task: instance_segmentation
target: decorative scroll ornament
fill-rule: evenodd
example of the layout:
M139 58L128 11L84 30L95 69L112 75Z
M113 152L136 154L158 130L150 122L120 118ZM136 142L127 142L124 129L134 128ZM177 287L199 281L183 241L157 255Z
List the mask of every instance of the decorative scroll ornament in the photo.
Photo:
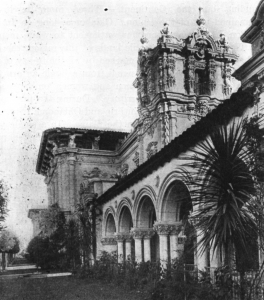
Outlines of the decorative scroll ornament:
M139 152L135 152L135 154L133 160L136 166L138 167L139 165Z
M147 154L147 158L149 159L149 158L157 153L157 144L159 143L155 142L150 142L148 145L146 150Z

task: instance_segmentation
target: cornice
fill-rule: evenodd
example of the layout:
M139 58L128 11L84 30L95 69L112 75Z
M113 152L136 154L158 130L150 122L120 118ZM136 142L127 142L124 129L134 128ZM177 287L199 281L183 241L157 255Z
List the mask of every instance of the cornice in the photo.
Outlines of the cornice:
M246 80L247 80L256 74L257 74L257 71L256 71L259 66L263 65L264 61L264 49L263 49L248 60L233 73L232 76L241 81Z

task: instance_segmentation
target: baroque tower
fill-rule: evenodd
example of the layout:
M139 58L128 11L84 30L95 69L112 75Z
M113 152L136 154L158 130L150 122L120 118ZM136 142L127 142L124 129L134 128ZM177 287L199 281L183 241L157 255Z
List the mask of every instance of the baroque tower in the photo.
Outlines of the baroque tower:
M138 61L137 76L133 84L137 89L139 118L132 124L137 132L139 141L144 144L141 146L146 149L149 155L159 150L166 145L174 138L178 136L195 122L205 115L225 100L229 98L232 92L231 75L233 69L232 66L236 61L238 56L234 54L226 39L225 35L221 33L219 39L215 40L207 28L205 19L203 16L202 8L199 8L199 16L196 22L198 26L197 30L184 39L179 39L172 35L169 29L169 24L165 23L155 48L150 48L143 27L143 35L140 41L142 46L138 54ZM156 136L154 142L149 139L146 135ZM149 157L140 157L144 161Z

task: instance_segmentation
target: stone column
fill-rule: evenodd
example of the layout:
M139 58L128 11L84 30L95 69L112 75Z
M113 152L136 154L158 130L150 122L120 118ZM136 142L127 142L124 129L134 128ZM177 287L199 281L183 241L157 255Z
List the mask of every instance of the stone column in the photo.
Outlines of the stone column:
M132 237L128 236L125 241L125 246L126 256L126 260L130 260L131 262L131 241L132 243L131 238Z
M160 252L160 261L162 266L165 268L168 262L168 250L169 252L168 245L168 236L171 229L169 225L167 224L162 224L157 222L154 224L154 228L157 232L159 236Z
M142 252L142 239L144 235L143 231L137 228L133 228L132 227L131 232L134 238L135 242L135 261L139 263L143 261Z
M122 263L124 260L124 253L123 249L125 248L123 248L124 242L124 237L123 235L119 233L120 234L115 234L117 243L117 251L118 259L118 263Z
M206 251L202 252L202 248L200 244L201 238L202 240L202 235L200 230L197 230L197 239L196 256L197 266L198 270L202 270L204 271L207 266L207 255Z
M182 250L181 247L178 242L178 235L181 229L181 225L173 225L171 226L170 237L170 249L171 261L172 261L176 259L180 258Z
M145 262L150 261L151 261L151 245L150 241L152 237L155 233L153 229L148 229L150 230L146 230L144 234L144 260Z

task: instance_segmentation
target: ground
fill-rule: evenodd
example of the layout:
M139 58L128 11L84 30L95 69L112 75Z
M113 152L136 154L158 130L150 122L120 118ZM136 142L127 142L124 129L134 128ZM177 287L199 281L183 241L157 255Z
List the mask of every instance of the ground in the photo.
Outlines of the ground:
M0 280L0 300L7 300L15 299L22 300L42 300L46 299L59 300L102 300L137 300L142 299L141 295L136 291L130 292L111 284L104 284L97 282L89 283L88 279L79 279L72 277L59 277L55 278L28 278L4 279Z

